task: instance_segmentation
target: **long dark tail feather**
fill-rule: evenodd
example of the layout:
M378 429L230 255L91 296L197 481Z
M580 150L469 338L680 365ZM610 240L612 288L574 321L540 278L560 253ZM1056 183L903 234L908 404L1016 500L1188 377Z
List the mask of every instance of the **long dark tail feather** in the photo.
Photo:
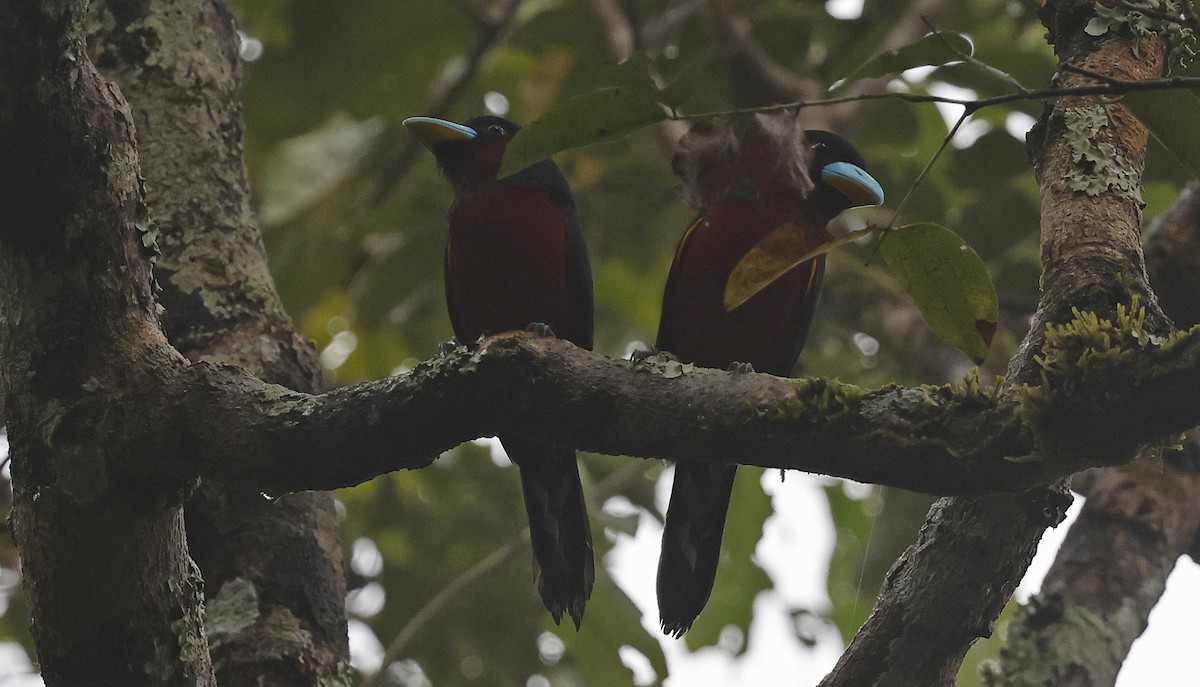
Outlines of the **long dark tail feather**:
M686 633L709 599L717 569L722 535L736 471L736 467L693 462L677 464L664 530L657 579L657 592L662 632L677 638Z
M542 600L557 624L565 613L569 614L578 630L582 622L586 602L591 594L594 582L594 554L587 512L573 447L517 440L503 439L503 444L510 457L519 467L526 511L529 519L535 578Z

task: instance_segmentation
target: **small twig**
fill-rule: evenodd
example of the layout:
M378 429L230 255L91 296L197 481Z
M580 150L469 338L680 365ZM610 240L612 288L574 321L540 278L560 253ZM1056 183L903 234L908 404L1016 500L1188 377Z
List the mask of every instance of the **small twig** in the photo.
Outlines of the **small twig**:
M892 21L892 26L878 48L881 52L898 49L921 38L925 31L923 17L937 17L955 4L955 0L910 0ZM865 102L862 106L851 106L835 108L815 118L809 117L819 125L815 127L852 134L862 123L862 114L867 110ZM828 54L845 54L849 50L856 50L861 37L857 32L846 32L843 40L830 50ZM847 85L845 95L865 93L870 87L867 80Z
M937 161L949 145L956 133L970 116L973 112L968 108L963 112L944 138L940 146L916 178L898 205L891 219L880 231L879 236L868 257L866 263L869 264L878 251L882 243L893 228L901 212L906 204Z
M379 679L386 674L388 666L400 658L412 639L455 599L465 590L497 569L516 553L528 547L530 539L529 529L525 528L517 537L499 548L445 586L416 613L409 620L388 646L383 657L380 670L364 680L361 687L370 687L379 683Z
M1115 78L1110 76L1070 64L1059 65L1063 71L1080 75L1093 79L1102 83L1112 85L1121 83L1121 80Z
M522 4L522 0L510 0L495 18L483 17L465 8L482 27L482 36L466 63L466 67L448 83L436 84L426 95L419 113L432 116L442 116L462 96L477 74L485 58L504 37ZM400 154L380 172L374 191L366 199L365 207L356 209L360 212L379 205L392 193L411 169L421 150L420 145L410 137ZM370 263L369 259L363 263Z
M976 58L972 55L961 51L947 39L941 31L936 28L923 14L920 19L930 30L949 50L958 55L966 62L1013 85L1020 92L1027 92L1028 89L1010 74Z
M1107 83L1081 86L1032 89L979 99L971 99L901 92L893 92L866 94L731 110L679 115L672 118L680 120L696 120L759 113L769 113L811 107L822 107L867 100L897 100L914 103L943 103L964 106L969 114L988 107L1022 101L1049 100L1067 96L1086 96L1121 95L1132 92L1166 90L1174 88L1200 88L1200 77L1176 77L1146 80L1113 80Z
M920 184L949 145L956 133L970 116L972 112L968 109L962 113L954 125L948 132L937 150L912 184L907 192L898 205L892 218L884 228L884 233L892 229L904 207Z

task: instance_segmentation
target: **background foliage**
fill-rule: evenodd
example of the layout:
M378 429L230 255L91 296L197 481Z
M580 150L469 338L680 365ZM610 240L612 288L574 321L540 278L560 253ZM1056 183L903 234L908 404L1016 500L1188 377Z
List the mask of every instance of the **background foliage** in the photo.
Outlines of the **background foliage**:
M614 55L592 5L615 5L633 26L640 63L667 83L683 77L682 111L703 112L773 103L775 96L722 32L722 15L697 0L624 0L612 4L563 0L423 2L375 0L234 0L244 31L246 152L272 268L288 309L316 344L331 385L385 376L431 356L451 332L442 297L441 262L449 188L399 124L407 115L434 114L461 121L490 109L527 124L567 97L615 84ZM626 595L602 570L582 633L552 625L532 586L516 472L483 443L460 446L426 470L390 474L340 493L356 634L373 634L383 645L402 641L390 678L407 683L525 685L538 673L556 684L629 684L628 647L646 657L659 681L667 674L659 638ZM661 291L676 243L692 212L680 202L665 131L647 126L632 135L557 155L578 197L595 275L597 351L618 357L654 338ZM1038 298L1037 193L1023 150L1023 135L1042 105L1022 102L978 112L907 203L901 220L950 226L979 253L997 286L1001 325L980 376L1001 372ZM832 253L825 297L801 364L802 374L839 377L859 384L945 382L971 368L968 358L933 341L898 282L879 259L866 264L870 244ZM793 609L800 638L811 641L813 617L849 638L868 612L883 573L919 527L929 500L913 494L852 488L830 481L825 492L837 539L828 574L829 604ZM726 7L777 64L825 88L851 74L879 52L898 21L913 11L908 2L868 0L859 15L841 3L745 0ZM859 227L865 219L885 221L940 144L958 110L883 100L857 107L838 129L859 147L890 197L887 209L843 216L841 231ZM772 509L752 470L743 470L729 521L716 593L686 642L742 652L755 596L777 583L755 564L754 551ZM983 0L970 3L927 3L938 29L965 34L979 57L1033 88L1048 85L1055 62L1030 2ZM661 515L654 496L659 464L587 454L583 466L599 560L620 540ZM870 82L872 89L992 95L1012 86L960 63ZM1145 199L1149 218L1166 208L1187 174L1157 143L1149 157ZM3 633L29 646L24 604L17 593L3 617ZM963 668L963 685L974 680L978 658L995 649L980 645ZM15 554L7 550L0 583L13 577Z

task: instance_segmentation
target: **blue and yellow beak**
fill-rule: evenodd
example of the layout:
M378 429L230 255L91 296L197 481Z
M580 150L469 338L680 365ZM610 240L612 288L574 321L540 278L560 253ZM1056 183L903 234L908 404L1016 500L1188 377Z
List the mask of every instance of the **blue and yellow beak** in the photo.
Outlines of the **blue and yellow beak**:
M881 205L884 201L884 191L878 182L862 168L849 162L839 161L824 166L820 172L822 180L837 190L850 201L851 207Z
M424 147L432 152L435 146L439 143L452 140L469 140L477 137L479 133L470 127L450 121L432 117L420 116L405 118L402 123Z

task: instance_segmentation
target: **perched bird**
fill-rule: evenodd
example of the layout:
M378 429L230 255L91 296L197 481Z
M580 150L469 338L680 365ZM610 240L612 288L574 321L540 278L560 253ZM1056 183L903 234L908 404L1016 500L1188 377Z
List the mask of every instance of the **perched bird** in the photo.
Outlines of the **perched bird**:
M444 274L446 298L455 337L467 344L484 335L529 328L531 324L548 326L554 334L590 351L593 344L593 300L591 271L573 195L560 168L549 158L502 179L495 178L507 145L520 127L501 117L482 116L461 124L428 117L411 117L402 122L433 155L454 189L454 200L448 213L449 225ZM500 440L519 471L530 528L535 577L542 600L557 624L565 611L579 628L594 581L593 545L573 446L506 437Z
M676 149L675 168L683 179L685 198L700 211L680 241L665 287L656 347L697 366L723 369L748 363L754 370L781 376L790 375L807 338L824 272L824 254L800 263L732 309L724 295L734 269L752 250L771 251L781 235L801 255L832 239L825 226L837 215L852 206L881 204L884 191L866 171L863 158L844 138L825 131L802 131L794 120L758 118L740 138L729 125L709 124L693 128ZM711 595L736 467L688 460L677 464L664 532L657 581L661 627L665 633L679 638L689 629Z

